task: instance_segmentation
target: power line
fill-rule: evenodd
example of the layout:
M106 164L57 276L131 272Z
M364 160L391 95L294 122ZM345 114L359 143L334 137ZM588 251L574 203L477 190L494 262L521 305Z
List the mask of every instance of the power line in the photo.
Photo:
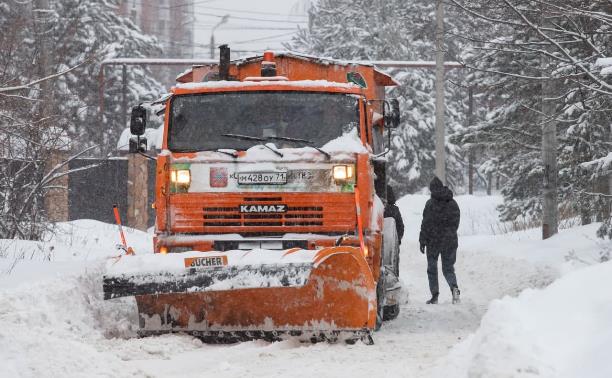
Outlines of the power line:
M260 41L264 41L277 38L284 36L292 35L295 33L283 33L280 34L259 38L248 40L237 41L223 42L229 45L242 44ZM190 46L204 48L210 48L210 44L192 43L187 43L176 41L172 41L158 38L159 41L164 43L173 45ZM283 42L281 41L269 41L272 42ZM255 49L251 51L256 51Z
M253 42L271 40L269 39L274 39L294 34L294 32L289 32L291 33L286 33L278 34L270 36L253 39L248 40L238 41L228 42L227 44L231 45L236 44L243 44Z
M276 20L266 19L247 17L234 16L230 15L230 19L246 20L250 21L265 22L288 23L307 23L307 21L296 21L288 20L290 21L280 20ZM222 18L226 15L221 15L209 13L201 12L195 12L194 10L193 14L198 15L214 17Z
M180 4L172 6L164 7L158 7L158 9L169 9L185 7L194 6L197 4L201 4L213 2L216 0L204 0L202 1L195 1L190 3Z
M219 30L285 30L290 31L288 30L293 30L297 32L298 29L295 27L268 27L260 26L262 27L257 26L239 25L238 26L230 27L225 26L221 29ZM194 29L207 30L211 29L208 27L203 27L199 25L194 25Z
M169 10L182 8L194 4L189 4L189 3L172 6L160 6L159 4L155 4L151 1L147 1L135 0L133 4L141 6L138 9L142 10L147 7L154 8L158 10ZM132 9L135 9L135 7L131 7L128 3L128 11ZM206 2L213 1L215 0L206 0ZM126 1L130 2L130 0Z
M253 18L247 17L233 16L229 18L246 20L253 21L268 22L287 23L307 23L307 21L286 20ZM147 7L150 7L158 9L167 10L174 9L186 6L196 4L184 4L173 6L163 6L152 4L149 2L144 2L141 0L134 3L140 5L140 10L141 10ZM192 11L194 12L184 12L196 15L208 16L221 18L226 15L221 15L204 12ZM233 11L241 13L265 14L270 15L282 15L277 13L270 13L250 11L233 10L227 9L229 11ZM211 9L223 10L226 8L217 8L207 7ZM296 16L284 15L287 17L298 17ZM128 6L128 10L132 9L134 8ZM207 0L204 3L212 1L211 0ZM308 17L306 16L298 16L301 17Z
M226 11L239 13L256 14L263 15L276 16L276 15L280 16L289 17L295 17L308 18L308 16L306 15L292 15L279 13L267 12L250 11L244 10L240 10L224 8L213 7L207 6L208 9Z

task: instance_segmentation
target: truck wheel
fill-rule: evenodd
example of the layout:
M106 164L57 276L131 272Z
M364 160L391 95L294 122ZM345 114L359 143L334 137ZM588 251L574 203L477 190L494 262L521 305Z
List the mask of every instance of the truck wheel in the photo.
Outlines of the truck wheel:
M384 307L382 304L384 300L384 283L382 277L382 273L378 283L376 292L377 296L377 306L376 319L375 332L381 329L384 318Z
M396 305L384 306L383 311L383 320L386 321L393 320L397 318L399 314L400 310L399 304L394 304Z

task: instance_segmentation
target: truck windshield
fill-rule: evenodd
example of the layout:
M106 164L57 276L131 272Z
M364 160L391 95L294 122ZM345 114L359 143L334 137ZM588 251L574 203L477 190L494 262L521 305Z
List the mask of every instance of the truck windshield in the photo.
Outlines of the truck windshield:
M311 141L313 146L320 147L332 140L359 127L358 99L351 95L314 92L265 92L234 92L176 96L172 101L168 137L168 148L173 151L197 151L223 149L245 150L263 142L255 140L243 140L222 135L227 134L246 135L262 139L273 137L281 137L301 139ZM296 147L295 143L279 140L273 142L280 147Z

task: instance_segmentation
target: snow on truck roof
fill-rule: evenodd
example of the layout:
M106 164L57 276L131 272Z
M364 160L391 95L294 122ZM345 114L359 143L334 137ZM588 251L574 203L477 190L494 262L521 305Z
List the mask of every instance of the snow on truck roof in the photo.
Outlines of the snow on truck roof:
M263 87L273 85L276 87L280 87L284 86L289 87L295 87L306 88L310 87L315 88L319 87L330 88L335 88L349 90L362 89L358 85L351 83L347 83L333 82L325 80L309 80L287 81L267 81L218 81L196 82L180 83L176 84L174 88L179 89L185 89L192 90L199 89L222 88L226 88Z
M385 79L385 86L389 86L400 85L391 76L377 68L375 62L371 62L355 61L335 59L330 57L319 57L292 51L280 51L268 50L272 52L275 58L291 58L326 66L335 66L346 67L350 66L357 67L355 66L371 67L376 75ZM194 68L203 67L213 67L218 65L218 62L207 64L196 64L191 68L187 69L176 77L176 82L191 82L190 74L191 76ZM234 65L238 67L248 64L264 60L263 55L253 55L230 61L230 65Z

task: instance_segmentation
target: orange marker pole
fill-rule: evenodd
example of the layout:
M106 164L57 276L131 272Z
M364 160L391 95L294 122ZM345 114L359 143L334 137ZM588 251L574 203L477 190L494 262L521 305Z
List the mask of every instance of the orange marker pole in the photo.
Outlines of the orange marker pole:
M355 199L357 218L358 231L361 250L367 257L367 251L365 245L364 237L363 232L363 226L362 215L360 205L360 198L358 186L357 188L356 185L354 191L355 195Z
M130 247L128 247L124 233L121 222L120 214L118 208L118 207L115 203L113 206L113 210L116 222L117 223L120 234L122 244L125 250L127 255L133 255L134 253L133 249Z

